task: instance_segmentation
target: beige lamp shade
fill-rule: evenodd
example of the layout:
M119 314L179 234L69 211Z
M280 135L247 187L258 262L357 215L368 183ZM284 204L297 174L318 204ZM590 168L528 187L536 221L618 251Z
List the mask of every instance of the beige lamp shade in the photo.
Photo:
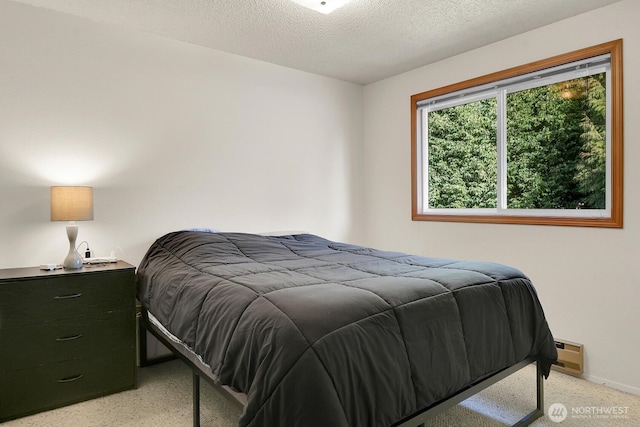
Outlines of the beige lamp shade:
M80 221L93 220L93 188L81 186L53 186L51 189L51 207L50 214L51 221Z

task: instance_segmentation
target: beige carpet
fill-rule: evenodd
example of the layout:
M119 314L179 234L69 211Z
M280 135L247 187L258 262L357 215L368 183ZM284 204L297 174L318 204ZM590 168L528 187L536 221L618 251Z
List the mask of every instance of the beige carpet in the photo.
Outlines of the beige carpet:
M4 423L1 427L133 426L150 427L191 426L191 373L183 363L176 360L139 370L139 389L124 392ZM566 409L564 421L556 422L546 415L532 424L537 427L544 426L572 427L577 426L630 427L640 426L640 396L631 395L553 371L545 385L545 413L551 404L563 404ZM509 425L530 411L535 405L535 368L530 366L442 414L427 424L430 427L488 427ZM202 380L202 427L236 427L240 411Z

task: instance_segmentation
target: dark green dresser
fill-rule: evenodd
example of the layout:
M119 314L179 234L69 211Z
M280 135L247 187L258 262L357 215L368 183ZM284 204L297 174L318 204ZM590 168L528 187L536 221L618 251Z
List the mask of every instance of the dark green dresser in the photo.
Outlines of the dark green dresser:
M121 261L115 263L72 270L43 271L36 268L0 269L0 422L135 387L136 375L135 278L135 267Z

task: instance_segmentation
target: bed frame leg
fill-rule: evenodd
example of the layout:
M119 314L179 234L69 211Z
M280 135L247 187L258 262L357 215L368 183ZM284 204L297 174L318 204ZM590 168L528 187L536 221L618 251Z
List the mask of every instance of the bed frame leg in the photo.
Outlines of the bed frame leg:
M536 361L536 409L527 415L517 423L512 426L514 427L521 427L528 426L544 414L544 377L540 365L540 361Z
M200 427L200 378L194 370L192 373L193 391L193 427Z
M541 413L541 415L544 415L544 378L540 364L539 360L536 364L537 389L537 408Z

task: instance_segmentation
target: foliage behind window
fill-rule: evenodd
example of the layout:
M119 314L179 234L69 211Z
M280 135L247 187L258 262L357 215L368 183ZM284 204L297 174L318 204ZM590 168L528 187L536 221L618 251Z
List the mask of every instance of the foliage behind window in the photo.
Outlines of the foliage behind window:
M509 208L532 209L605 209L606 205L605 146L606 126L604 113L606 108L605 87L605 74L601 73L594 76L521 91L507 95L507 204Z

